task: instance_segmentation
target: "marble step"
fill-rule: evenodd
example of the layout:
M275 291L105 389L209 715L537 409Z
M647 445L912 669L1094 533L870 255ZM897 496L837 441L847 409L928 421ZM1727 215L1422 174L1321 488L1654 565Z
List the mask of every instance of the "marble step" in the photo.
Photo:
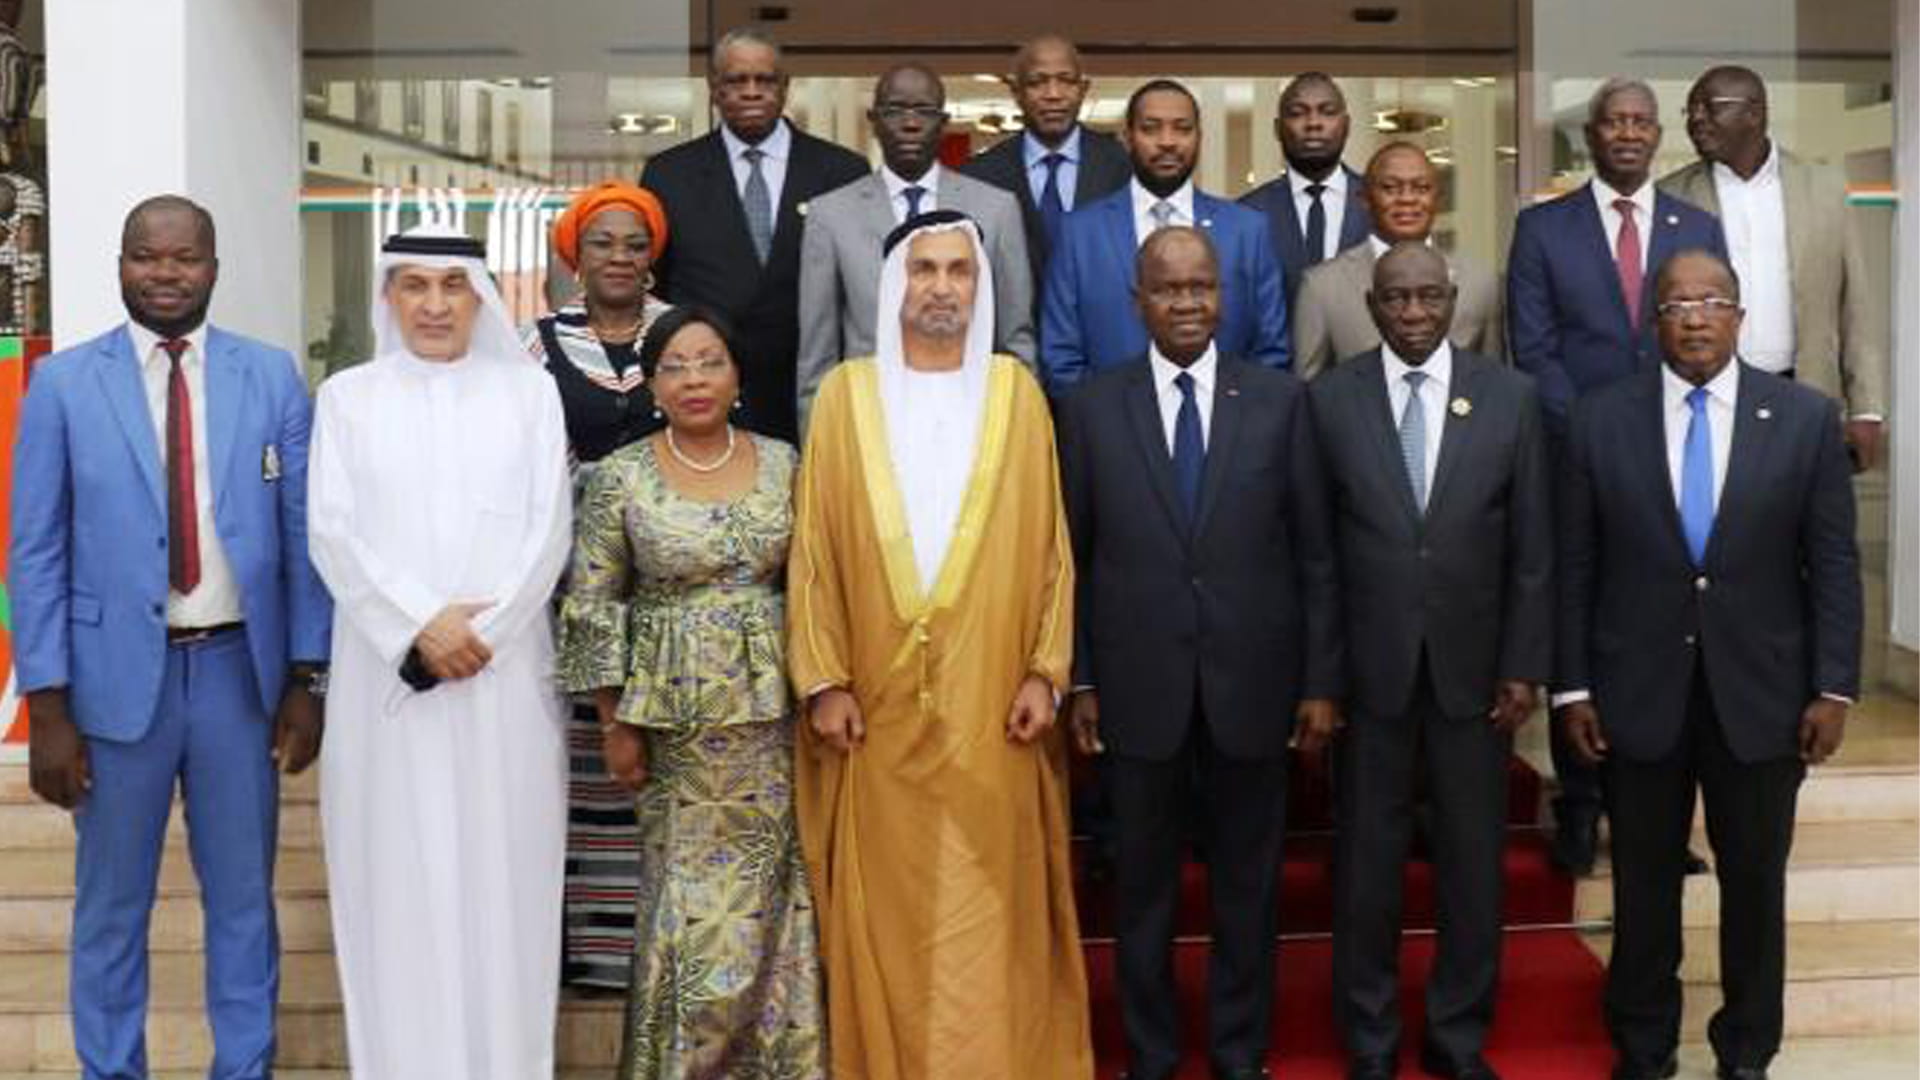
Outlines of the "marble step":
M1789 923L1860 922L1920 919L1920 821L1804 822L1797 827L1788 869L1787 916ZM1582 923L1603 923L1611 919L1613 904L1610 859L1604 852L1593 875L1576 883L1573 920ZM1710 873L1686 878L1683 916L1686 927L1715 927L1719 921L1718 882ZM1711 859L1711 849L1703 830L1695 830L1693 848Z
M39 802L30 789L27 765L22 762L0 762L0 805ZM318 764L296 776L282 776L281 797L283 804L312 804L318 801Z
M1920 920L1878 922L1793 924L1788 926L1785 1001L1785 1034L1787 1038L1905 1035L1920 1031ZM1682 1040L1705 1041L1708 1021L1721 1002L1718 936L1715 928L1697 927L1685 931L1681 972L1685 995ZM1611 952L1611 935L1591 934L1586 940L1603 962Z
M1848 821L1920 821L1920 764L1828 766L1811 770L1801 786L1796 807L1796 822L1800 825ZM1697 823L1704 825L1704 816Z
M71 814L45 802L0 802L0 850L71 850L76 842ZM316 803L284 803L279 816L279 842L282 849L316 849L321 843L321 828ZM167 841L170 846L185 846L187 835L183 805L176 801L169 823Z

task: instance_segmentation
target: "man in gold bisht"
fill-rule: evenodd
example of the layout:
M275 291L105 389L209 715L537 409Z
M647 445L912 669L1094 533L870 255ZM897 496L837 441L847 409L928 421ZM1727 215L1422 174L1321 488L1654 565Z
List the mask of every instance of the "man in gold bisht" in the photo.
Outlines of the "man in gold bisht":
M1070 880L1064 744L1054 722L1056 696L1068 687L1074 578L1047 406L1038 385L1015 358L991 355L993 287L978 227L956 211L935 211L906 221L886 239L876 329L877 357L840 363L819 388L800 476L789 576L790 668L807 712L795 768L800 830L817 905L827 976L833 1074L839 1080L1089 1080L1093 1072L1084 974Z

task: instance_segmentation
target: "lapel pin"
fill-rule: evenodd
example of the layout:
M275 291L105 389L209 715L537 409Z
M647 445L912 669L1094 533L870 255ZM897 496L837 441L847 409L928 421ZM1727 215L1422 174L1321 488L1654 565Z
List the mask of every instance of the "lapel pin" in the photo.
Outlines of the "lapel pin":
M1666 219L1666 223L1670 226L1677 226L1679 223L1679 219L1677 215L1673 214L1669 214Z
M1464 418L1470 415L1472 408L1470 400L1465 397L1456 397L1451 401L1450 410L1454 416Z
M1760 406L1756 411L1756 418L1763 421L1772 419L1772 410L1766 406Z
M1228 386L1225 391L1227 397L1237 397L1239 392L1237 386Z
M271 482L278 481L282 475L280 456L276 445L268 444L263 448L262 459L262 477L264 481Z
M796 211L798 215L804 217L808 214L809 203L803 201L796 204Z
M1198 224L1203 228L1211 229L1213 226L1211 219L1201 219Z

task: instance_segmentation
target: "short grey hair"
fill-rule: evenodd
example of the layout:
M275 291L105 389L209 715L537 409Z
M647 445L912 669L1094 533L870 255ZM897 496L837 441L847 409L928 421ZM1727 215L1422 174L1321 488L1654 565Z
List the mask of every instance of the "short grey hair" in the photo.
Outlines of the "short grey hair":
M737 46L748 45L763 47L773 51L776 70L782 70L782 51L778 42L765 31L753 26L746 26L729 30L714 43L709 53L708 75L717 75L722 60L728 51Z
M1644 80L1616 75L1604 80L1589 99L1587 118L1589 124L1597 123L1611 98L1624 92L1638 92L1645 95L1655 106L1656 117L1658 110L1658 99L1653 89Z

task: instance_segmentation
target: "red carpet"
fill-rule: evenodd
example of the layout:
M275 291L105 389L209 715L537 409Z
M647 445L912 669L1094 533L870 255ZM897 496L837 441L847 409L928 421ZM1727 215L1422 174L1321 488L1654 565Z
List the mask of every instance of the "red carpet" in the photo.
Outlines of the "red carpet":
M1603 967L1572 931L1514 929L1505 935L1501 987L1487 1058L1508 1080L1588 1080L1607 1077L1613 1058L1600 1015ZM1331 942L1323 937L1281 943L1271 1066L1282 1080L1339 1080L1345 1064L1333 1023L1331 1005ZM1324 774L1297 761L1289 781L1289 833L1283 870L1280 921L1282 934L1325 934L1332 926L1331 849ZM1510 784L1504 920L1509 927L1561 924L1571 919L1573 885L1548 865L1545 836L1535 825L1541 787L1539 777L1516 758ZM1078 894L1086 951L1100 1080L1116 1077L1127 1062L1115 977L1110 884L1083 881ZM1176 946L1176 971L1189 1053L1180 1080L1206 1080L1204 1009L1207 916L1205 867L1191 862L1185 868L1178 934L1194 940ZM1403 1076L1421 1076L1415 1057L1421 1026L1423 981L1434 950L1431 936L1408 937L1402 947ZM1410 928L1431 928L1434 919L1431 864L1409 859L1405 881L1403 922Z

